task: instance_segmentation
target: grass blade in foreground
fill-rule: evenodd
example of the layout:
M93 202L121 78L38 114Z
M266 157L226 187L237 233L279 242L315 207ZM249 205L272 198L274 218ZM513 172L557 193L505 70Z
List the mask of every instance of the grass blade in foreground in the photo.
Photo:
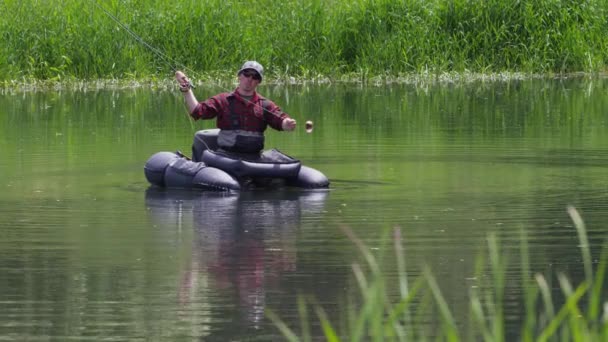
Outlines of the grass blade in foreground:
M462 335L475 340L492 341L504 341L506 337L505 315L503 311L504 292L506 283L507 263L500 250L498 241L493 235L488 238L489 263L482 258L478 260L478 271L482 277L488 266L492 284L486 284L478 291L472 291L469 308L475 323L470 327L471 331L459 331L459 324L454 317L430 268L425 267L421 276L414 281L412 288L408 290L403 252L397 240L393 246L397 254L397 273L400 281L388 282L380 261L350 229L343 227L345 233L357 247L367 264L367 271L358 264L353 264L353 270L361 295L360 300L350 301L350 305L344 312L345 317L351 317L349 330L340 335L351 341L369 340L414 341L441 339L460 342ZM604 281L608 259L608 248L604 247L595 274L591 262L591 252L584 223L574 208L567 208L577 228L585 270L585 280L575 288L564 274L557 275L564 299L564 304L557 308L547 279L555 275L530 274L527 237L523 229L521 233L521 267L524 309L520 341L546 341L555 339L573 341L608 341L608 302L600 303L603 299ZM327 341L340 341L337 331L324 310L317 304L313 304ZM443 323L439 331L420 318L434 309L439 311ZM272 317L274 322L290 341L298 341L291 330L287 329L276 317ZM587 294L590 302L582 304L581 299ZM588 315L583 314L582 305L588 305ZM395 233L394 237L400 239L400 232ZM397 298L388 295L398 293ZM407 317L417 317L411 321ZM309 339L315 337L304 334Z

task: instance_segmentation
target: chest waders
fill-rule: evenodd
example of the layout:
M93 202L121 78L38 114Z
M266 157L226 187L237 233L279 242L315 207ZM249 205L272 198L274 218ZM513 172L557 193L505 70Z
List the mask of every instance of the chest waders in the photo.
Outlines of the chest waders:
M230 124L232 128L228 131L222 131L222 134L225 134L227 139L233 143L228 146L223 146L221 147L229 151L244 153L259 153L264 147L264 136L262 131L249 131L243 130L244 123L241 123L241 117L235 110L234 98L228 98L229 106ZM266 110L266 101L263 101L263 107L259 107L258 105L254 105L254 114L259 108L263 111ZM263 120L263 112L260 118L251 118L255 120Z

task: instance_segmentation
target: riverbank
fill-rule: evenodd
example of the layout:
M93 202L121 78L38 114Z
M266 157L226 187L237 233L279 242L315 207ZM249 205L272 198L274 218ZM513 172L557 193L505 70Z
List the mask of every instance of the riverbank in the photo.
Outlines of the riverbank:
M293 77L267 76L264 81L264 86L298 85L313 84L358 84L366 86L383 86L393 84L404 84L422 87L433 85L464 85L474 83L506 82L530 79L562 79L585 78L591 79L608 77L607 73L594 73L538 74L513 72L491 73L486 74L465 72L445 72L436 74L408 74L393 76L388 75L371 77L354 73L337 78L332 78L320 75L311 79L306 79ZM90 80L76 79L54 80L25 79L0 81L0 94L42 91L83 91L136 89L143 88L164 91L177 91L177 86L172 76L168 74L167 78L162 79L154 78L130 79L104 79ZM212 86L230 90L236 86L236 75L227 72L222 75L198 75L192 78L194 86Z

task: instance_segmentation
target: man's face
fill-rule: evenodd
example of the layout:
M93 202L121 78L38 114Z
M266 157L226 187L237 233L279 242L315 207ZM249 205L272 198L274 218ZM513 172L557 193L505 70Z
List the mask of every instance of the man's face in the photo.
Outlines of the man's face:
M239 79L239 87L244 90L254 90L260 82L261 80L260 76L255 70L251 69L246 69L241 72L238 77Z

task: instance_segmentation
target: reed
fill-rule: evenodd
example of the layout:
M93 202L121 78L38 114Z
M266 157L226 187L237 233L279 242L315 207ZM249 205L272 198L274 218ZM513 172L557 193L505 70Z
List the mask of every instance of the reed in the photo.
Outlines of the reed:
M598 0L576 1L562 0L510 1L492 0L356 0L352 1L288 0L279 2L268 0L249 2L233 0L178 1L160 0L61 0L3 0L0 4L0 12L10 14L0 16L0 30L3 42L0 46L0 80L26 80L35 79L63 81L74 79L113 79L168 78L173 68L188 69L200 79L232 78L235 68L247 59L256 59L267 67L269 80L297 78L359 81L410 74L438 74L449 72L497 73L506 72L542 73L605 72L608 53L606 14L608 3ZM97 6L101 6L158 52L153 51L131 36Z
M437 340L457 341L466 340L507 341L504 310L506 275L508 271L508 262L501 251L498 238L494 235L489 235L487 251L477 259L477 278L481 283L470 292L470 316L473 324L466 326L455 318L441 291L439 284L427 266L422 273L414 282L411 288L407 286L410 276L405 268L399 228L395 229L395 256L397 261L398 287L398 296L389 296L395 292L381 268L379 256L374 256L349 228L342 227L346 234L357 247L363 258L364 264L354 263L352 268L360 293L360 300L356 300L344 313L350 323L347 328L340 331L314 299L308 299L308 305L300 298L299 309L301 316L306 318L302 324L304 330L301 338L272 311L268 311L268 316L290 341L311 341L311 323L306 306L311 306L316 313L326 340L333 341L347 340L352 341L414 341ZM550 275L530 274L528 247L526 235L522 228L520 251L524 311L519 332L519 341L544 341L553 340L576 341L604 341L608 339L608 302L602 303L606 268L608 260L608 246L604 246L600 261L594 269L590 256L590 247L587 242L585 226L576 209L570 207L568 210L578 233L582 258L585 269L585 279L579 284L572 284L565 274L556 274L563 297L555 298L546 279ZM439 326L430 323L422 317L437 315L440 319Z

